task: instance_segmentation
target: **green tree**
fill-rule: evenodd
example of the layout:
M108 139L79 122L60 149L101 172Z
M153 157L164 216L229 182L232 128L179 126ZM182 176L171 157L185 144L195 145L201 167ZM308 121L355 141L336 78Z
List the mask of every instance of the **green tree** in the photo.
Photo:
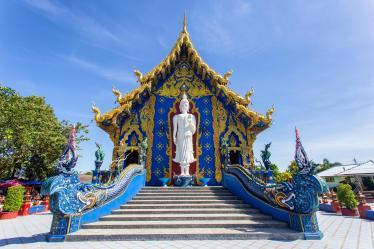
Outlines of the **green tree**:
M9 212L14 212L19 210L23 202L23 200L25 189L23 186L19 185L15 186L12 186L8 188L7 193L5 200L4 207L4 211Z
M280 173L280 171L277 165L273 163L272 162L270 166L270 170L274 171L273 172L273 176L275 180L279 175Z
M288 167L284 172L280 172L279 170L279 168L277 173L274 173L274 177L275 181L279 183L282 182L290 182L295 174L297 173L298 169L298 167L295 160L293 160Z
M287 172L291 174L292 176L292 177L298 172L298 168L297 164L295 160L291 161L291 162L286 171Z
M79 144L80 144L85 141L89 141L89 139L87 136L89 132L88 128L89 126L90 125L86 125L79 122L72 124L68 121L67 120L63 120L61 123L62 127L62 133L67 139L69 136L71 127L74 125L75 125L76 131L76 135L75 139L78 149L80 149Z
M339 184L337 188L337 195L339 202L343 204L343 206L349 209L352 209L357 207L358 203L356 199L353 191L350 185L348 184Z
M316 171L316 173L318 173L326 170L333 167L337 166L341 166L342 164L340 162L330 163L330 161L328 159L324 158L322 163L321 164L317 164Z
M290 173L287 171L283 172L282 172L278 174L275 178L275 180L277 183L284 182L290 182L292 180L292 176L291 173Z
M55 115L51 106L46 103L44 97L34 96L29 96L25 97L21 96L12 89L0 85L0 166L0 178L8 178L13 177L17 169L20 169L22 166L26 168L26 174L29 179L43 179L53 172L53 167L67 141L68 136L69 124L67 121L60 122ZM77 143L87 140L87 126L77 123Z

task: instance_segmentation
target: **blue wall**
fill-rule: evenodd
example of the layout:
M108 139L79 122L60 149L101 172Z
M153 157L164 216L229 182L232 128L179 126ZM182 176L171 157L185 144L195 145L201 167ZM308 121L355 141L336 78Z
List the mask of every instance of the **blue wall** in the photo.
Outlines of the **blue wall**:
M154 132L153 133L153 146L149 149L152 149L151 180L146 184L154 186L161 185L161 182L157 179L164 176L163 171L164 167L168 172L169 168L169 157L167 154L167 146L169 146L169 141L167 137L169 133L168 113L173 104L176 99L172 98L161 96L155 94L156 99L155 102Z

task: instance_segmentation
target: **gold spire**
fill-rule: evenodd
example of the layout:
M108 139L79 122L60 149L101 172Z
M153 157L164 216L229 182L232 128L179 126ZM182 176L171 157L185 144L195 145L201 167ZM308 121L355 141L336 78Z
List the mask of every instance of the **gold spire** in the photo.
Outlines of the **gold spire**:
M182 32L185 33L187 33L186 26L186 12L184 13L183 24L183 28Z

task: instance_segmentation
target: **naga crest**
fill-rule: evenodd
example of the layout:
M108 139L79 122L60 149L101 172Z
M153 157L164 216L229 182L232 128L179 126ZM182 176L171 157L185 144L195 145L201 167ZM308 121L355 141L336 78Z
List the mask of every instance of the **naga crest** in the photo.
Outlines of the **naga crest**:
M270 160L271 152L269 151L270 145L271 147L271 142L267 144L265 144L265 149L261 151L261 157L264 165L267 171L268 169L269 171L271 164Z
M73 127L71 127L67 145L65 147L60 157L59 156L59 161L57 166L57 170L59 174L61 172L66 173L72 173L72 170L76 165L78 159L76 143L75 142L75 137L76 129L74 125Z
M103 150L102 149L102 145L98 144L96 141L95 143L97 147L97 149L95 153L96 161L98 162L102 162L104 160L105 154Z
M295 128L296 141L295 158L298 168L298 172L294 175L291 183L282 183L277 186L277 190L275 196L275 200L277 204L294 212L307 214L318 211L319 203L317 195L328 192L328 187L325 181L316 175L314 175L314 171L315 167L311 161L309 160L301 142L298 130Z

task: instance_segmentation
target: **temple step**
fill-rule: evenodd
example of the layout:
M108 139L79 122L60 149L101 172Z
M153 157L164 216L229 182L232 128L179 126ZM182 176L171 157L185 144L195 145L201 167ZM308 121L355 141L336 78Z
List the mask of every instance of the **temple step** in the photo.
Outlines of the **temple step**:
M215 196L219 196L217 197L224 196L231 196L233 195L229 192L201 192L203 191L190 193L182 192L179 193L174 191L172 192L161 192L157 193L149 192L142 192L138 193L136 197L162 197L166 196L175 197L180 196L180 194L188 194L189 196L193 195L194 196L208 196L206 197Z
M133 200L128 202L128 204L241 204L244 202L240 200L220 200L212 199L214 200L208 199L204 199L200 198L198 199L189 199L191 200L186 199L176 200L176 199L156 200L152 199L148 200Z
M168 188L160 187L145 187L139 192L142 193L187 193L185 192L192 193L230 193L229 191L221 187L190 187L186 188L172 187L166 187Z
M139 196L133 198L133 200L171 200L169 199L178 200L239 200L239 198L235 196L230 195L222 196L217 196L213 195L209 196L196 196L192 195L176 196L178 195L172 196Z
M97 241L110 240L114 241L125 240L223 240L227 239L248 240L292 240L303 239L303 234L284 228L251 228L253 229L245 228L206 228L202 230L201 228L186 228L182 228L164 229L163 228L138 230L136 229L83 229L75 233L67 235L66 241Z
M183 214L179 213L171 214L137 214L139 215L129 214L117 213L112 215L111 215L100 218L101 221L136 221L171 220L241 220L245 219L258 220L271 220L272 218L271 216L259 214L254 214L226 213L225 215L215 214L189 214L191 213Z
M269 239L286 240L303 238L303 234L287 229L287 223L273 220L271 216L262 214L256 209L245 203L226 189L222 187L195 187L185 188L169 187L165 188L159 187L145 187L131 200L117 210L113 210L111 215L101 217L99 221L82 225L80 230L75 233L69 234L66 239L71 241L94 240L157 240L200 239Z
M147 209L151 208L160 209L171 209L185 208L194 209L198 208L203 209L208 208L206 209L213 208L247 208L251 206L247 204L227 204L223 203L199 204L170 204L164 203L166 204L137 204L139 205L131 204L123 205L119 208L124 209Z
M286 223L273 220L264 220L260 221L241 219L243 220L182 220L184 221L176 220L163 220L159 221L149 220L145 221L139 220L135 221L129 220L125 222L120 220L110 221L100 221L88 224L83 225L82 228L87 229L138 229L161 228L178 228L182 227L189 228L246 228L275 227L287 227Z
M161 209L157 208L157 209L153 208L145 209L147 208L141 209L121 209L112 211L113 214L169 214L175 212L181 214L214 214L237 213L244 213L248 214L259 213L258 209L248 208L194 208L189 208L191 209L181 207L179 208L169 208Z
M215 186L203 187L199 186L183 187L175 187L171 186L167 187L161 187L145 186L141 191L141 192L153 190L168 191L176 191L174 190L181 191L228 191L228 190L221 186Z

